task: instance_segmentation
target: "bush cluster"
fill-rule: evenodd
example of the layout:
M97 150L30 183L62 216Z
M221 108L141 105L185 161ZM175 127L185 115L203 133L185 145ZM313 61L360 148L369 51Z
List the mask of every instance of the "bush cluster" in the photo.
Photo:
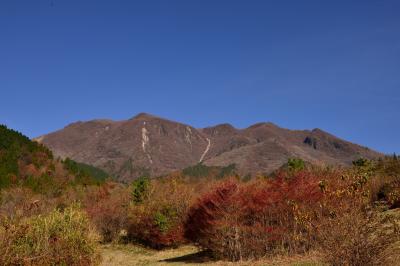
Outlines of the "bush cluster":
M98 259L95 242L96 236L90 226L88 218L79 208L79 206L74 205L61 211L55 210L46 215L39 215L16 221L2 220L0 227L0 254L0 265L87 265L95 263Z
M289 180L279 178L268 181L263 180L244 184L233 179L218 186L211 192L205 195L189 210L188 217L185 223L185 236L196 243L205 248L212 250L217 257L238 260L262 257L269 254L275 254L284 250L291 252L301 252L310 249L312 234L312 224L311 217L319 208L319 204L323 194L319 186L319 180L312 176L304 174L300 174Z
M313 169L311 170L283 171L276 173L274 179L259 179L245 184L234 179L220 183L212 191L205 194L189 209L184 228L186 237L203 248L212 251L215 256L233 261L257 258L279 254L297 254L318 249L328 263L335 265L373 265L366 262L379 261L383 251L400 238L396 225L385 220L370 217L378 212L373 208L371 192L373 187L373 177L358 169L321 170ZM381 235L380 230L385 227L390 229ZM356 220L349 225L351 217Z
M86 210L92 222L102 237L101 241L104 243L115 241L119 241L121 236L121 232L127 228L127 213L130 200L130 196L128 190L123 187L113 184L105 184L98 189L87 195L85 202Z
M129 239L157 249L172 246L176 246L185 242L183 235L183 222L186 216L187 211L195 194L192 186L181 179L177 178L165 178L162 180L154 180L142 179L133 183L132 190L132 200L128 212L128 224L127 231Z

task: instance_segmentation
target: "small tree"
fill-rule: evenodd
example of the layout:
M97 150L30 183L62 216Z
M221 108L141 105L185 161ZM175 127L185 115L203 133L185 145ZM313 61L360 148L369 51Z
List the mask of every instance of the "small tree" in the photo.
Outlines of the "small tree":
M139 204L141 203L147 198L149 190L150 184L150 179L147 177L142 176L135 180L132 184L132 198L134 202L134 203Z
M297 171L304 170L305 166L305 163L302 159L298 158L289 158L287 164L289 170L292 171Z
M353 166L358 167L368 167L372 164L371 163L368 159L362 158L358 158L360 159L355 160L352 162Z

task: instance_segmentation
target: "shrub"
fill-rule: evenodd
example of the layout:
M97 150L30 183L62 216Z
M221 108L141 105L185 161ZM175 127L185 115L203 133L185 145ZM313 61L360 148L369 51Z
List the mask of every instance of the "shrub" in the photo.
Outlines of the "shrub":
M236 164L230 164L226 166L221 168L220 172L217 176L217 179L221 179L227 177L236 175Z
M190 209L184 225L185 237L206 249L210 250L218 257L233 260L249 259L278 254L293 254L302 253L316 248L321 245L319 233L332 231L333 226L326 226L327 221L339 221L345 214L350 218L352 213L371 211L370 204L370 177L365 175L357 169L339 170L314 168L310 170L296 171L280 171L276 173L273 179L261 179L245 183L233 179L221 183L209 192L203 195ZM360 221L365 221L365 217Z
M360 158L356 160L355 160L352 162L353 166L358 167L370 167L372 162L369 160L364 158Z
M395 181L383 183L377 195L378 199L383 200L386 202L391 209L398 208L400 207L400 180L395 180Z
M400 160L395 156L392 157L386 157L374 162L374 168L373 175L370 181L371 199L372 201L377 200L385 202L389 208L400 208Z
M85 214L80 211L78 206L74 205L65 209L63 212L55 210L46 215L40 215L21 220L3 220L0 229L0 254L1 252L0 265L87 265L94 264L98 259L95 247L95 237L94 233L90 227L89 222Z
M86 210L91 220L98 230L102 237L102 242L109 242L117 240L122 230L126 229L127 221L127 212L130 199L128 190L122 187L111 187L104 184L98 191L86 199Z
M19 188L10 188L9 189L0 191L0 219L10 219L17 220L25 217L25 218L41 214L45 214L53 210L56 204L53 199L48 198L43 195L34 193L29 189L23 187Z
M188 213L188 217L185 223L185 237L192 241L197 243L209 249L206 242L208 238L213 234L215 221L218 219L223 206L228 200L238 189L238 185L235 181L231 180L222 183L218 186L211 192L203 196L195 205L191 207ZM217 248L211 248L212 250Z
M162 233L166 232L169 228L169 220L168 216L164 215L163 213L158 211L158 212L155 213L154 218L154 223L155 225L159 230Z
M202 247L211 250L217 257L226 258L233 261L237 260L255 258L278 253L283 251L298 252L309 250L312 242L312 222L311 218L318 209L323 193L319 186L318 177L305 173L300 173L289 180L278 177L274 180L260 180L252 183L244 184L232 179L224 182L217 186L213 191L202 196L196 204L189 209L188 217L185 223L185 236Z
M127 231L129 239L157 249L172 246L177 246L185 242L183 235L183 228L182 224L185 218L188 209L191 203L194 193L193 185L189 184L178 178L167 178L162 180L151 180L148 186L146 185L147 196L141 201L136 200L129 208L129 214Z
M305 162L302 159L298 158L289 158L287 164L288 170L291 171L297 171L304 170L305 166Z
M333 266L338 265L366 266L371 265L395 265L387 262L389 258L385 253L392 245L400 240L399 225L391 215L384 215L368 214L360 210L356 208L340 214L327 220L321 224L321 229L318 235L320 242L318 247L326 262Z

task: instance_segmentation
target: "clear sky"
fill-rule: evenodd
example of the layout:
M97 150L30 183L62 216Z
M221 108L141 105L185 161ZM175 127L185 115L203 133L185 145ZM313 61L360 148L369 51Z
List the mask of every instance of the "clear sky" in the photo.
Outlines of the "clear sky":
M387 153L400 152L400 0L387 0L275 1L193 0L169 1L69 0L0 0L0 122L33 137L59 129L74 121L98 118L127 119L140 112L146 112L200 127L226 122L240 128L246 127L256 122L269 121L290 129L310 129L318 127L340 137Z

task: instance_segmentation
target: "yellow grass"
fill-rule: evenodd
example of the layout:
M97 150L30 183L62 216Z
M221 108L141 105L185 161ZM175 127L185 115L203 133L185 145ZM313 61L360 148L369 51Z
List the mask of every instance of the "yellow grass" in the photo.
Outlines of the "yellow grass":
M309 254L300 256L286 257L277 257L273 259L268 259L253 261L236 262L236 263L224 261L214 261L205 254L201 252L194 246L183 246L176 249L170 249L159 251L157 251L134 245L103 245L101 248L101 254L103 259L101 265L104 266L142 265L168 265L172 266L177 265L202 265L207 266L212 265L216 266L221 265L237 265L241 266L250 265L272 265L281 266L285 265L298 266L317 266L324 265L319 262L320 258L315 254Z

